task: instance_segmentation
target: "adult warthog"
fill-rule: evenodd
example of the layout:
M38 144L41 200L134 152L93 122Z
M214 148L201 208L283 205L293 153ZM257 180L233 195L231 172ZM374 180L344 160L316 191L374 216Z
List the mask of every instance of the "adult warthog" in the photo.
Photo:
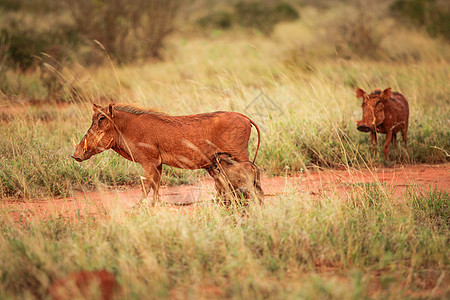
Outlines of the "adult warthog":
M143 168L142 187L142 200L146 199L150 189L153 189L153 202L157 201L163 164L184 169L207 169L214 165L213 161L217 153L227 153L238 162L248 161L248 145L252 124L258 131L258 143L254 159L255 161L260 143L260 132L258 126L245 115L234 112L217 112L183 116L173 116L150 109L144 109L132 105L116 104L112 103L103 108L93 103L93 114L91 126L79 144L75 146L75 152L71 157L80 162L88 159L92 156L108 149L112 149L126 159L141 164Z
M409 106L405 97L401 94L397 92L391 92L391 88L386 88L384 91L376 90L369 94L359 88L356 88L357 98L362 98L363 100L362 104L363 116L362 120L357 121L357 130L364 132L369 132L374 149L376 152L377 138L377 132L386 134L386 138L384 146L384 153L385 161L389 162L389 147L392 140L396 141L396 134L400 131L402 132L403 140L406 146L409 117Z

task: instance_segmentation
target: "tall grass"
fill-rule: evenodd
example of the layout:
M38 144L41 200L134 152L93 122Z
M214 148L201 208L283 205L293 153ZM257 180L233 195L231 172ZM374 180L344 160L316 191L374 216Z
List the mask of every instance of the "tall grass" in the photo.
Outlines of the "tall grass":
M89 217L69 219L57 218L18 226L4 214L0 216L0 298L27 298L44 296L52 281L72 271L106 269L114 273L123 289L120 299L192 297L197 298L231 298L248 299L265 298L288 299L294 298L313 299L320 297L343 299L378 298L402 298L417 292L420 297L442 297L450 292L447 286L449 257L447 249L448 237L448 193L433 191L426 194L417 194L417 190L410 189L415 198L409 196L394 202L392 190L382 185L354 186L346 200L328 196L317 199L301 194L289 192L275 199L274 204L264 208L252 207L247 215L225 211L218 207L206 205L197 206L193 213L171 212L165 209L127 214L122 211L107 211L105 218ZM433 203L447 203L444 207ZM423 287L424 280L430 283Z

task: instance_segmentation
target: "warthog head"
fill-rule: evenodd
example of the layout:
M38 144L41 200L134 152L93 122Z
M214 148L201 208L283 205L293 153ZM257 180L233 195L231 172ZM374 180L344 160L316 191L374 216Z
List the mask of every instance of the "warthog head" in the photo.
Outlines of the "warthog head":
M77 146L74 141L75 150L72 156L76 161L81 162L88 159L93 155L97 154L112 147L115 135L115 130L113 120L114 116L113 109L113 104L111 104L107 107L103 108L93 103L93 109L94 113L92 119L92 123L86 134Z
M214 165L208 169L209 174L215 179L215 186L219 196L223 196L225 201L224 204L228 205L231 204L232 197L238 198L242 197L247 200L251 199L256 200L261 204L263 204L264 194L261 188L260 175L260 171L256 165L249 161L239 162L235 160L229 155L225 153L221 153L216 156L214 160Z
M384 104L391 96L391 88L388 88L383 91L379 90L376 90L369 95L363 90L359 88L356 89L357 97L363 99L362 105L363 115L362 120L356 122L357 128L360 131L365 132L376 131L377 126L383 123L385 117L384 112Z

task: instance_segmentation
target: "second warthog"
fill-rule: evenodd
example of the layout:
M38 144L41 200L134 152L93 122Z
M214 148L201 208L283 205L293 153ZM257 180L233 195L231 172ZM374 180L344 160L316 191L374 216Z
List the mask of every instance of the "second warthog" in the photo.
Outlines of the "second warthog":
M356 88L357 98L362 98L363 100L362 104L363 116L362 120L357 121L357 130L364 132L369 132L374 149L376 150L377 140L377 132L386 134L386 138L384 146L384 152L385 162L389 161L389 147L392 140L396 141L396 136L398 132L402 131L403 140L406 146L409 117L409 106L405 97L401 94L397 92L391 92L391 88L386 88L384 91L376 90L369 94L359 88Z

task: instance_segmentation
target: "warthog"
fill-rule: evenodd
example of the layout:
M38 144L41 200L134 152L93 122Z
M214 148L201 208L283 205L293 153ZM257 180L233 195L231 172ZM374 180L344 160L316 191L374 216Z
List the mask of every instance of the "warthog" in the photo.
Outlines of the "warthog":
M376 152L377 138L377 132L386 134L386 138L384 146L384 155L386 163L389 159L389 147L392 140L396 141L396 134L400 131L402 132L403 140L406 146L407 141L407 137L409 113L409 106L405 97L401 94L397 92L391 92L391 88L386 88L384 91L376 90L369 94L359 88L356 88L357 98L362 98L363 100L362 104L363 116L362 120L357 121L357 130L364 132L369 132L374 149Z
M142 200L146 199L150 189L153 189L153 202L157 201L163 164L184 169L205 169L213 165L213 160L217 153L227 153L235 160L239 162L248 161L248 145L252 124L258 131L258 143L255 155L255 160L260 144L260 132L258 126L245 115L234 112L217 112L183 116L173 116L150 109L144 109L132 105L112 104L102 108L94 103L93 110L92 125L78 145L75 145L75 152L71 157L80 162L107 149L112 149L126 159L141 164L143 168L142 187Z
M231 157L230 155L221 153L216 156L214 165L206 170L214 178L216 190L218 191L219 200L222 200L225 205L229 206L233 201L242 197L246 200L243 204L247 204L248 200L253 200L259 204L263 204L264 196L260 180L260 172L257 166L253 163L249 161L242 162L238 162Z
M102 270L98 271L83 271L71 273L64 278L56 280L49 288L49 292L51 299L56 300L79 299L98 299L109 300L119 293L121 289L114 275L106 270Z

